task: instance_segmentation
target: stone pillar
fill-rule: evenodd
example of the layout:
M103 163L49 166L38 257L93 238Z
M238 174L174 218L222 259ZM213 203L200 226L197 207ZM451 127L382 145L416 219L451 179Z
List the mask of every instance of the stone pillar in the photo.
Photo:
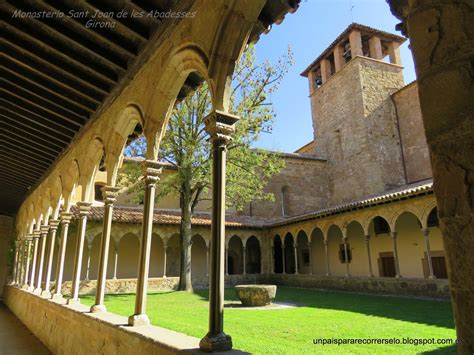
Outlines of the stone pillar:
M114 243L114 264L113 279L115 280L117 279L117 275L118 257L118 247L116 243Z
M164 247L164 251L163 268L163 278L165 278L167 277L166 273L167 265L167 241L164 241L163 245Z
M369 45L370 57L374 59L381 60L383 59L382 47L380 38L375 36L369 39Z
M79 210L79 215L77 237L74 263L72 284L71 293L70 297L66 303L70 305L80 303L79 294L80 282L82 265L83 251L86 231L87 221L87 217L90 211L91 207L91 203L87 202L77 202L77 206Z
M395 64L401 65L401 59L399 49L399 43L395 42L390 42L388 45L388 52L390 60L390 63Z
M474 259L470 251L474 250L474 201L473 197L474 185L474 143L473 139L474 105L473 65L474 61L472 26L473 7L472 0L446 1L423 0L411 1L389 0L392 11L403 22L401 26L409 37L417 74L418 89L425 133L430 154L435 195L437 200L438 212L446 255L447 268L458 342L458 352L462 354L474 354L474 270Z
M298 271L298 246L296 242L294 244L294 250L295 266L295 274L296 274L300 273Z
M243 246L243 273L245 276L246 272L246 246Z
M16 281L17 286L20 287L21 287L22 278L23 272L23 268L24 252L24 248L23 239L20 243L19 250L19 254L18 271Z
M286 274L286 261L285 248L285 244L282 242L281 246L282 250L282 274Z
M348 256L347 242L348 238L346 237L347 238L343 238L344 252L346 268L346 277L350 277L350 270Z
M61 230L60 243L57 264L55 282L55 292L52 298L54 300L60 300L63 298L62 293L62 286L64 266L68 235L68 230L72 216L72 213L66 212L62 212L60 215Z
M51 275L53 258L54 254L54 249L56 237L56 234L60 220L50 220L49 223L50 227L49 236L48 254L47 259L46 270L45 287L41 295L49 298L51 297L50 288Z
M35 287L35 283L36 269L37 262L39 249L40 235L40 231L34 231L33 234L33 256L31 265L31 269L30 282L28 289L27 288L28 292L33 292Z
M354 58L357 56L363 56L362 43L361 33L356 30L350 31L349 38L351 54L351 57Z
M24 272L23 287L21 288L28 289L29 273L30 264L31 248L33 240L31 235L29 235L26 241L27 245L26 255L25 274Z
M327 59L322 59L320 63L321 75L321 80L323 84L328 80L331 75L331 65L329 60Z
M224 256L225 262L225 275L229 275L229 266L228 262L229 258L228 253L228 248L226 245L225 250Z
M395 264L396 274L395 278L401 278L400 270L399 266L399 262L397 244L397 237L398 233L396 232L390 232L393 242L393 251Z
M159 175L162 167L160 163L150 160L146 160L143 165L144 171L145 192L141 240L140 246L136 296L135 303L135 309L134 314L129 317L128 321L129 325L135 326L142 325L149 325L150 321L146 313L146 306L149 266L154 210L154 205L156 184L159 179Z
M87 281L91 280L89 279L90 273L90 266L91 256L92 244L93 242L87 240L87 254L86 265L86 269L85 280Z
M272 274L275 274L275 254L274 245L272 245L271 248L271 259L270 264L271 262L270 266L271 270L270 268Z
M372 267L371 257L370 244L370 235L366 235L365 237L367 254L368 261L369 275L367 276L371 277L374 277Z
M209 275L209 247L210 246L206 245L206 277L210 276Z
M433 272L433 269L431 255L430 247L429 234L430 231L429 228L425 228L421 230L424 236L425 246L425 250L427 257L427 261L429 270L429 274L428 278L431 279L432 279L436 278Z
M215 110L208 115L204 120L206 126L206 130L210 137L212 144L213 157L212 178L212 213L211 236L211 263L209 285L209 330L205 337L200 341L200 348L205 351L211 352L216 351L224 351L232 349L232 338L224 333L224 269L225 231L225 188L226 166L226 148L231 139L230 134L234 132L238 117L231 115L227 113Z
M326 275L324 276L331 276L329 264L328 246L328 243L326 239L323 240L323 241L325 249L326 265Z
M344 48L341 46L335 46L333 51L335 67L335 70L336 74L339 70L343 69L342 68L345 64L345 60L343 56Z
M42 292L42 283L43 269L45 253L47 241L47 236L49 232L49 226L41 226L41 231L40 242L41 240L40 249L40 255L38 265L38 269L36 283L34 291L34 293L40 295Z
M18 273L18 269L19 251L19 241L17 240L13 243L15 243L15 253L13 266L12 271L11 285L15 285Z
M313 273L312 256L312 245L311 241L308 242L309 254L309 269L310 267L309 274L312 275Z
M102 189L104 200L104 211L103 226L101 240L99 259L97 282L95 303L91 308L91 312L101 312L106 311L106 307L104 303L107 271L111 229L113 216L113 205L116 200L117 195L120 189L112 186L104 186Z

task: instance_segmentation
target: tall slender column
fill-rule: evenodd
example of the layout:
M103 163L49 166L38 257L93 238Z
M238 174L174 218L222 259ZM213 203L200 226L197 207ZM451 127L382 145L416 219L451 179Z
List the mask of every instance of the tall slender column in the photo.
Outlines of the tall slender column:
M397 278L401 278L400 270L399 266L399 262L397 244L397 232L392 232L390 233L393 241L393 250L395 263L396 275L395 277Z
M128 321L129 325L135 326L142 325L149 325L150 321L146 313L146 304L148 280L149 265L151 244L155 194L156 184L159 179L159 175L162 167L160 163L147 159L144 163L144 173L145 191L141 241L140 246L136 296L135 303L135 310L133 315L129 317Z
M28 288L28 292L33 292L35 288L35 283L36 269L39 250L40 236L40 230L39 232L38 230L33 232L33 257L31 265L30 283Z
M365 237L367 253L368 262L369 274L368 276L370 277L374 277L372 267L371 257L370 244L370 235L366 235Z
M205 351L223 351L232 349L232 338L224 333L224 265L225 235L225 191L226 157L227 145L231 139L230 135L235 129L235 124L238 120L238 117L216 110L205 118L204 122L212 143L213 157L212 214L211 237L211 263L209 287L209 330L205 337L200 341L200 348Z
M86 265L86 269L85 280L88 281L89 281L90 271L91 251L92 249L92 242L87 241L87 254Z
M243 246L243 273L245 276L246 272L246 246Z
M294 250L295 266L295 274L298 274L299 273L298 268L298 246L295 242L294 245Z
M115 280L117 279L117 275L118 257L118 247L117 243L114 243L114 266L113 279Z
M62 299L62 285L64 266L68 235L68 230L70 222L72 217L72 213L66 212L62 212L60 215L61 231L59 251L56 270L55 285L55 292L51 299L58 301Z
M346 270L346 277L350 277L349 259L348 256L347 242L348 238L346 236L344 239L343 237L344 254L345 258Z
M210 276L209 275L209 247L210 246L206 245L206 277Z
M86 231L87 221L87 217L90 211L91 207L91 203L81 201L76 204L79 210L79 215L77 237L74 263L72 285L70 298L68 299L67 304L71 305L75 304L80 303L79 295L80 281L82 265L83 251Z
M164 250L163 267L163 278L165 278L167 277L166 273L167 263L167 241L164 241Z
M110 186L106 186L102 188L104 200L104 215L99 260L99 265L97 281L95 304L91 308L91 312L101 312L106 311L106 307L104 303L104 297L105 293L108 259L113 213L113 205L116 200L119 188Z
M329 264L328 246L328 243L326 239L323 240L323 241L325 249L326 267L326 276L331 276Z
M313 273L312 256L312 245L311 241L308 242L309 254L309 268L310 266L309 274L312 275Z
M225 275L229 275L229 257L228 248L226 245L225 250L224 256L225 264ZM235 273L235 270L234 271Z
M21 287L23 271L24 255L24 244L23 239L20 243L19 252L20 258L19 256L18 271L16 283L18 287Z
M429 274L428 278L431 279L432 279L436 278L434 274L433 269L431 255L430 247L429 234L430 230L427 228L426 228L422 230L423 236L424 234L425 247L425 251L427 255L427 259L429 270Z
M38 264L38 268L35 288L34 291L35 294L40 295L42 291L42 288L43 270L45 253L48 233L49 233L49 226L45 225L46 226L41 226L40 247L40 255Z
M13 285L17 284L16 283L16 279L18 274L18 267L19 249L19 244L18 240L15 240L15 249L14 262L12 268L12 272L10 284Z
M28 289L29 273L31 252L32 242L33 242L32 235L28 235L26 242L27 244L26 257L25 272L24 274L23 287L21 288Z
M41 295L50 298L51 296L50 290L50 286L52 266L56 236L57 228L58 230L59 220L50 220L49 222L50 228L49 235L50 233L48 249L47 265L46 272L45 287Z
M285 244L283 243L281 244L282 252L282 274L286 274L286 261L285 248Z

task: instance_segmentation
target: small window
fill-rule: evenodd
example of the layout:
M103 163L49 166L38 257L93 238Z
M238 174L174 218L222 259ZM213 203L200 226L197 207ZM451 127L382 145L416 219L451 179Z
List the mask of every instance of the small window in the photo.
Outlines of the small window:
M93 198L97 201L103 201L103 198L102 189L104 185L102 184L95 184L95 198Z
M376 234L386 234L390 233L390 228L387 222L384 218L378 216L376 217L375 217L373 221L374 223L374 230Z
M350 244L348 242L347 245L347 262L346 260L346 256L344 248L344 244L340 244L339 253L339 258L341 262L342 263L351 262L352 260L352 252L350 248Z

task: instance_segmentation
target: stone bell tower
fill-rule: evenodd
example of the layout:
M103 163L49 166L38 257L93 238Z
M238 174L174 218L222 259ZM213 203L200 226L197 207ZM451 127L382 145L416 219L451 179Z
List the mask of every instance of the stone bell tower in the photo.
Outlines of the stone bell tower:
M406 183L403 167L395 106L391 98L391 94L403 87L404 83L398 46L404 42L405 38L358 24L352 23L317 59L313 61L301 75L308 78L315 143L315 154L327 159L330 179L330 205L382 192L386 190Z

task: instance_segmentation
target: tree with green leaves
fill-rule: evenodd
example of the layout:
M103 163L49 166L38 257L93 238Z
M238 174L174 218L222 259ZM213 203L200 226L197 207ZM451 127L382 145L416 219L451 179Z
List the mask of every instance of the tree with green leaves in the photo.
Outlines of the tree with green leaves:
M265 192L264 188L270 177L279 172L285 163L279 156L266 151L254 149L253 146L262 133L270 130L276 115L271 103L270 97L279 87L292 62L292 53L290 49L274 65L267 61L257 64L254 46L249 46L236 69L233 77L229 111L241 118L228 146L226 193L226 199L228 206L240 211L250 202L258 200L274 200L274 195ZM208 140L203 121L212 108L208 85L204 83L183 100L177 103L170 117L166 133L160 145L159 159L169 163L176 171L166 176L160 181L157 198L169 195L179 196L179 202L181 213L180 233L181 237L181 261L179 290L192 291L191 274L191 260L192 216L199 202L210 198L211 180L211 144ZM127 185L131 181L136 181L141 174L136 164L128 164L121 173L119 179L122 185ZM141 137L131 143L125 150L125 156L143 156L145 151L145 139ZM143 196L138 194L139 199Z

